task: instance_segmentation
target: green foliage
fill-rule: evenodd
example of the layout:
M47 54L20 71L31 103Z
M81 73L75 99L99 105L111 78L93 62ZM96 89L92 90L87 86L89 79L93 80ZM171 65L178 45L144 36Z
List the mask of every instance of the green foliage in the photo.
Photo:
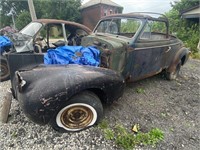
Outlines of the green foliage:
M139 22L135 20L126 20L126 21L121 23L121 27L120 32L123 33L135 33L138 29L140 25L140 22Z
M113 140L115 136L114 133L115 132L110 129L105 129L104 131L104 135L107 140Z
M81 5L81 0L58 0L60 1L54 0L33 0L34 4L36 15L38 19L43 18L59 19L72 21L79 22L80 22L81 18L80 11L79 9ZM0 28L1 28L12 23L12 18L9 16L7 16L12 6L16 12L15 18L17 17L18 20L19 16L24 20L21 21L17 20L17 27L19 27L21 28L25 23L30 22L31 17L29 20L27 12L29 12L28 1L20 0L19 1L13 0L2 0L0 1L1 19L0 17L1 21Z
M136 88L136 92L140 94L144 94L145 92L144 88L140 87L142 88L137 87L139 88Z
M154 145L159 142L159 141L164 139L164 135L163 131L159 130L161 129L156 128L151 130L150 131L150 132L144 134L148 134L150 136L149 140L149 144L151 145Z
M16 27L19 31L20 30L24 27L29 23L31 22L31 20L30 13L27 11L23 11L23 13L22 11L18 17L17 16L16 23Z
M60 1L52 0L38 0L33 2L36 2L34 3L37 16L39 17L37 18L48 18L59 19L72 21L76 21L76 22L80 21L80 12L78 8L80 8L81 4L81 0L58 0Z
M199 52L197 53L193 53L191 54L192 58L199 59L200 61L200 53Z
M198 0L188 1L190 0L182 0L179 2L175 2L175 4L172 4L173 9L166 13L167 18L168 16L170 27L170 32L175 35L184 42L185 46L189 48L192 53L192 57L195 58L199 58L199 55L197 47L200 38L199 33L199 23L198 21L182 19L180 15L183 10L186 10L192 7L200 5Z
M173 9L171 10L165 14L168 18L170 27L170 32L173 33L177 33L175 32L179 29L180 19L179 12L176 10Z
M177 36L185 43L186 47L190 48L190 50L191 50L193 54L198 52L197 45L199 41L200 36L199 35L199 25L197 24L193 24L192 26L188 27L183 27L185 26L180 27L177 33Z
M114 140L116 144L125 149L132 149L136 146L148 145L155 146L158 142L163 140L164 138L164 134L161 130L157 128L153 129L146 133L141 132L139 131L136 135L133 133L128 132L123 126L118 124L118 125L115 126L114 129L110 129L108 126L104 126L108 128L102 128L103 130L104 135L107 140Z
M24 11L28 11L28 5L27 1L19 0L20 1L12 0L1 0L0 3L1 16L0 23L0 28L2 28L6 26L10 26L12 23L12 18L11 16L7 16L7 15L10 11L12 7L13 7L16 13L15 17L15 19L17 15L21 15L19 14Z
M151 32L158 32L166 34L167 30L166 32L166 26L164 22L160 22L154 21L153 23L152 21L151 28Z
M99 127L102 129L107 129L108 127L108 121L107 120L103 120L98 124L98 128Z
M173 9L174 9L180 12L184 10L188 9L194 6L198 6L199 4L199 0L181 0L180 2L178 1L173 4L172 5Z
M116 131L115 136L116 134L116 143L125 149L132 149L137 145L148 145L155 146L159 141L163 140L164 136L164 134L161 130L157 128L153 129L146 133L140 132L136 135L132 134L133 133L128 133L124 127L120 126L118 126L117 128L116 126Z
M16 138L18 135L17 131L13 131L11 134L12 139L13 138Z

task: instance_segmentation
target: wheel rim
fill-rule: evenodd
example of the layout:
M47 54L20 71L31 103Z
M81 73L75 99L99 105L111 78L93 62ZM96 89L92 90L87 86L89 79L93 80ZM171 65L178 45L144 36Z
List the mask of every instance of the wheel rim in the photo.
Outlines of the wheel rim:
M7 69L6 65L2 64L0 66L0 74L1 78L4 78L8 76L8 67Z
M57 114L56 121L58 126L64 128L65 130L72 131L78 131L87 127L91 126L96 122L97 118L97 113L95 109L89 105L87 104L80 103L76 103L67 106L60 110L61 111Z

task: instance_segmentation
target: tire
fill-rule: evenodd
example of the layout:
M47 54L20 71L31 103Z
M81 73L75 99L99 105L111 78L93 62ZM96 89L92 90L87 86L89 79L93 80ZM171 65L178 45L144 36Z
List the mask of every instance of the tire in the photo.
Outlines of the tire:
M8 80L10 77L10 72L8 67L7 62L6 60L1 60L0 67L0 80L1 82L4 81Z
M84 92L78 94L73 97L68 101L65 103L64 107L61 108L55 116L50 124L56 130L60 132L74 132L83 130L92 126L100 121L103 115L103 107L101 102L99 98L93 93L88 91L84 91Z
M181 62L180 60L176 67L175 71L171 72L166 72L166 79L169 80L175 80L179 75L180 70L181 66Z

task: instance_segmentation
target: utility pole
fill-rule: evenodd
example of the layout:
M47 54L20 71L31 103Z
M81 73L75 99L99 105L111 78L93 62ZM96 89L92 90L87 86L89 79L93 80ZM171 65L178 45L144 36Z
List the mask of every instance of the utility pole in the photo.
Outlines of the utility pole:
M32 0L28 0L29 11L30 11L32 21L37 19L35 11L34 5Z

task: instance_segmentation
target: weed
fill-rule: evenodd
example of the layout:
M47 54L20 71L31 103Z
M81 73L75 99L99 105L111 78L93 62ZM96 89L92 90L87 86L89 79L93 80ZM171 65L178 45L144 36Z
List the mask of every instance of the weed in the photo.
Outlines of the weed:
M126 129L121 125L119 125L119 124L115 126L115 130L118 135L126 135L127 133Z
M13 131L15 132L12 132L11 136L12 138L16 138L18 136L17 131Z
M116 144L125 149L133 149L137 144L137 146L144 145L150 145L154 147L159 141L163 140L164 136L163 132L160 129L156 128L155 128L151 130L147 133L144 133L139 131L138 134L135 134L128 132L127 131L122 125L116 125L113 130L107 128L102 131L104 131L104 135L107 140L114 140Z
M138 88L137 87L136 92L140 94L146 93L145 92L144 88Z
M128 133L130 134L120 135L120 134L116 136L115 143L116 141L116 144L124 148L125 149L131 149L135 147L137 143L138 144L139 144L135 139L135 138L134 134L132 134Z
M108 140L113 140L114 138L114 131L113 131L110 129L105 129L104 132L105 138Z
M174 132L174 128L170 128L170 131L173 132Z
M158 143L159 141L164 139L164 135L163 131L159 130L161 129L156 128L154 129L153 129L148 133L146 134L149 134L150 138L149 140L150 144L150 145L154 145Z
M161 113L161 116L165 118L166 118L167 114L165 113Z
M108 121L106 120L102 120L98 125L99 128L103 129L107 129L108 127Z
M195 59L199 59L200 61L200 53L198 52L194 53L193 54L192 52L191 57Z

